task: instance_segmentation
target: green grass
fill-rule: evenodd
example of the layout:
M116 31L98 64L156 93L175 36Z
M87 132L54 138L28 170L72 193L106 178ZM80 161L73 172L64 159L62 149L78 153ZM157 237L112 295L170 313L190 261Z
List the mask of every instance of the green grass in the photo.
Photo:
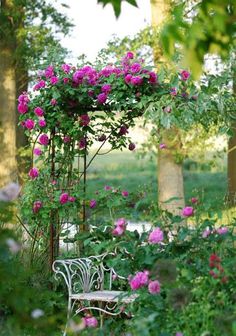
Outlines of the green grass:
M106 184L133 192L140 190L147 192L147 202L150 200L157 200L157 167L156 162L147 157L140 159L134 152L113 152L106 155L98 156L94 161L88 171L88 191L91 197L96 190L102 189ZM224 200L227 189L226 180L226 173L224 172L189 171L185 170L184 173L184 183L186 199L186 203L192 196L197 196L204 200L204 202L211 204L215 209L224 208Z

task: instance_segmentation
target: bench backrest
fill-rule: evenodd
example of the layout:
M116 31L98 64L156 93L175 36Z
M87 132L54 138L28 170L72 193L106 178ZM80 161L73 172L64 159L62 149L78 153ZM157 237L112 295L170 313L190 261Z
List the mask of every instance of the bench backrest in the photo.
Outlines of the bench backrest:
M93 290L104 290L104 272L109 272L109 289L111 289L112 279L112 275L115 274L114 270L111 268L107 268L104 263L104 259L106 255L101 255L99 256L94 256L86 258L71 259L59 260L54 261L52 268L55 273L56 278L62 277L64 280L68 289L69 295L77 293L85 292L89 292Z

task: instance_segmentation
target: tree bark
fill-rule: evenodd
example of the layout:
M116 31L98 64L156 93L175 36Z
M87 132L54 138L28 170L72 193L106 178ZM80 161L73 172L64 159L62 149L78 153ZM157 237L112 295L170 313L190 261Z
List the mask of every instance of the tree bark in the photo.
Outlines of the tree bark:
M182 162L176 162L176 153L181 154L181 141L177 130L173 128L169 130L162 130L162 142L168 147L165 149L158 149L157 164L158 199L158 203L161 208L175 215L181 215L181 210L185 206L184 196L184 192L183 173ZM162 26L168 18L170 11L170 1L162 0L151 0L152 22L152 26L161 29ZM160 43L157 44L153 51L155 65L157 69L163 64L167 65L167 61L164 57ZM164 203L170 199L174 199L170 202Z
M16 147L15 145L16 141L16 126L15 128L16 120L15 114L16 106L16 91L15 70L13 62L13 49L9 47L2 43L0 43L0 79L1 77L0 86L0 139L0 186L3 186L11 181L17 181Z
M158 180L158 202L160 207L164 210L166 210L174 215L181 215L181 211L185 204L184 199L184 193L183 172L182 163L178 163L176 154L181 152L181 143L180 138L178 135L178 130L174 129L169 130L164 130L162 133L162 138L167 148L159 149L158 154L157 176Z

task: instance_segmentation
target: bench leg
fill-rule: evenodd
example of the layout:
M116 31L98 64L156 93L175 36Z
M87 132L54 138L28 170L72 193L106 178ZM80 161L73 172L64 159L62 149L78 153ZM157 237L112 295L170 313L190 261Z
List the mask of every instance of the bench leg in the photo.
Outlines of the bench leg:
M71 299L69 296L68 300L67 315L67 319L65 327L63 334L63 336L66 336L67 332L68 324L71 316L72 308L71 303Z

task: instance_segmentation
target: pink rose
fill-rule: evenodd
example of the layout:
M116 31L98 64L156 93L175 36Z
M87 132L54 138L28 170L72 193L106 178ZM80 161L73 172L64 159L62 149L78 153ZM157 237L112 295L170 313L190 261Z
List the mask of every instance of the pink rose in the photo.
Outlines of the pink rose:
M50 78L50 82L52 85L56 85L58 83L59 79L57 76L53 76Z
M162 242L164 238L163 231L158 227L156 228L149 234L148 241L151 244L158 244Z
M34 109L34 113L39 117L42 117L44 115L44 111L41 107L37 107Z
M97 100L99 104L104 104L106 102L107 98L107 94L105 93L101 93L97 96Z
M130 143L128 147L129 150L132 151L135 149L136 145L134 143Z
M76 198L72 196L69 196L68 199L69 202L75 202Z
M136 275L132 278L129 281L130 286L132 290L136 290L148 284L148 280L149 272L147 271L143 271L145 272L140 272L136 273Z
M187 81L190 76L190 73L188 71L184 70L180 73L181 79L181 80L186 81Z
M28 110L28 106L24 103L20 103L19 105L18 103L18 112L21 114L25 114Z
M194 211L193 207L190 207L188 206L182 209L182 215L186 217L189 217L194 215Z
M112 234L115 236L119 236L123 235L123 234L125 230L125 228L121 226L116 226L115 229L112 230Z
M111 85L109 84L104 84L101 89L101 91L105 93L106 94L108 94L111 90Z
M141 85L143 81L142 77L138 76L134 76L130 79L132 80L130 81L132 85Z
M32 130L34 128L35 124L33 120L32 119L29 119L25 120L25 125L24 125L27 129Z
M35 154L33 155L40 156L42 154L42 150L38 148L34 148L33 153Z
M69 73L71 68L72 67L68 64L62 64L61 69L62 67L62 69L65 73Z
M130 71L133 73L137 73L141 70L141 66L140 63L133 63L130 68Z
M134 57L134 56L133 52L129 51L128 53L127 51L125 58L129 59L133 59Z
M174 87L170 89L170 93L172 96L176 96L177 94L177 88Z
M149 72L149 83L154 84L158 83L157 82L157 79L158 77L156 73L154 72Z
M121 193L123 197L128 197L129 196L129 192L127 191L122 191Z
M157 294L160 293L160 284L158 280L153 280L155 281L150 281L148 287L148 289L149 293L153 294Z
M121 218L117 219L117 220L115 224L117 226L121 226L122 227L126 226L127 222L125 218Z
M191 199L191 203L196 204L194 203L198 203L198 199L196 197L192 197Z
M83 126L88 126L90 122L90 117L86 114L82 115L80 117L80 125Z
M39 138L39 143L42 145L47 146L49 143L49 139L47 135L45 134L41 134Z
M112 189L112 187L107 185L104 187L105 188L103 189L107 191Z
M62 193L59 198L60 203L63 204L67 203L69 201L69 197L68 193Z
M31 179L34 179L38 177L39 175L38 169L36 168L31 168L28 174Z
M66 135L65 137L64 135L63 142L65 143L69 143L71 141L71 137Z
M42 119L38 121L39 126L41 127L45 127L46 125L46 121L43 119Z

